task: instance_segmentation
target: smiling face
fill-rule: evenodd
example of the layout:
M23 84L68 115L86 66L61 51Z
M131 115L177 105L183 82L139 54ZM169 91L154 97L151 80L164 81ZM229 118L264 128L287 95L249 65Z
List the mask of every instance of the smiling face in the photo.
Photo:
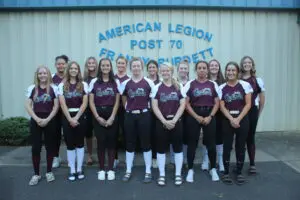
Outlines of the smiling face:
M65 60L61 58L57 59L57 60L55 64L57 71L57 72L62 73L64 73L65 69L67 66L67 64Z
M239 72L238 67L233 64L229 64L226 68L226 76L227 80L232 81L234 81L238 79L238 74Z
M102 74L107 75L109 74L112 68L111 64L110 64L109 60L102 60L100 64L100 68L102 72Z
M179 63L178 70L178 76L181 77L187 77L189 72L189 66L187 64L183 63L181 63L180 65Z
M89 72L93 72L96 71L97 64L95 60L93 59L89 59L87 63L87 67Z
M196 70L198 78L203 79L207 78L208 71L208 67L206 63L202 62L201 62L197 64L197 66Z
M78 66L74 63L70 66L69 71L69 76L73 78L76 78L78 76L79 70Z
M38 79L40 83L45 83L43 84L47 83L49 74L48 73L46 69L47 68L42 67L38 69L37 74Z
M160 71L163 81L167 81L171 80L173 73L173 69L172 71L171 67L168 66L163 64L163 65L160 66Z
M126 60L122 58L119 58L116 63L118 72L121 73L122 73L126 72L127 64Z
M134 60L136 61L132 61L131 66L131 71L133 76L140 76L142 74L142 70L143 70L142 64L140 60Z
M217 75L219 73L220 67L218 62L216 61L211 61L209 64L209 71L211 75Z
M247 57L247 58L244 59L242 63L244 73L245 72L250 72L253 68L253 63L251 59Z
M158 68L154 63L150 63L148 66L148 72L150 76L155 76L158 72Z

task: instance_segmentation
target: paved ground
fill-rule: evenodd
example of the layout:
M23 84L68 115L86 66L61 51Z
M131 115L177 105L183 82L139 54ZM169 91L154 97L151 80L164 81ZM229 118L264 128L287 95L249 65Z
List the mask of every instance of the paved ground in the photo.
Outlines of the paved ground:
M24 147L13 149L4 148L0 147L0 200L32 200L43 199L47 200L74 199L146 199L195 199L212 200L216 199L229 200L266 200L300 200L300 194L299 185L300 183L300 133L259 133L257 139L257 164L260 174L254 177L248 177L249 183L243 186L234 185L230 186L225 185L220 182L216 183L211 182L207 174L200 171L200 166L196 164L195 183L191 184L185 183L180 187L174 186L172 176L173 170L169 165L167 169L167 186L163 188L157 186L155 182L147 185L141 183L144 171L142 159L142 155L138 155L135 164L133 179L128 183L124 183L120 180L125 170L121 164L117 171L117 180L112 182L101 182L97 180L97 166L85 168L86 175L86 179L82 181L71 183L66 180L68 169L64 166L54 171L56 177L56 181L52 183L47 183L44 178L39 185L32 187L28 186L29 179L32 174L32 171L29 147ZM199 163L201 159L198 151L196 163ZM157 170L153 170L154 180L157 176ZM124 153L120 152L120 159L124 159ZM61 151L63 158L65 149L63 147ZM245 163L245 171L249 164ZM42 166L43 175L45 170Z

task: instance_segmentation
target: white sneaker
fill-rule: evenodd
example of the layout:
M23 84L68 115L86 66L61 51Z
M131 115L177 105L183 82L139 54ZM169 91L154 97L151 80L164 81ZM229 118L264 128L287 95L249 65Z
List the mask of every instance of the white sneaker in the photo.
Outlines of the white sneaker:
M54 176L53 172L49 172L45 174L47 182L51 182L55 180L55 176Z
M212 178L212 181L219 181L219 177L215 168L214 168L210 170L210 174Z
M111 170L110 169L107 173L107 179L111 181L111 180L115 180L115 172Z
M105 180L105 171L103 170L99 171L98 172L98 180L102 180L101 181Z
M120 160L116 159L114 161L113 169L116 169L119 163L119 161Z
M194 181L194 171L195 170L191 169L188 171L188 173L186 177L186 182L193 183Z
M29 184L30 186L37 185L41 178L41 176L37 175L33 175L30 181L29 180Z
M58 168L60 165L60 158L58 157L54 157L53 159L52 168Z
M158 168L157 161L156 159L152 159L152 168L156 168L154 169Z

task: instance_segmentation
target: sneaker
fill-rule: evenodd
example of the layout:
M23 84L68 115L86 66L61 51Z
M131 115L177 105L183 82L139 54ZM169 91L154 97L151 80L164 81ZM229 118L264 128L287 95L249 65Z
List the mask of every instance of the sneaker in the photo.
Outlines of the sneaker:
M210 170L210 174L212 178L212 181L219 181L219 177L215 168L214 168Z
M53 159L52 168L58 168L60 165L60 158L58 157L54 157Z
M84 173L82 171L77 173L77 178L80 180L84 179L85 177Z
M53 172L50 172L46 173L45 177L46 175L46 178L47 182L51 182L55 180L55 178Z
M120 160L116 159L114 161L113 169L116 169L119 163L119 161Z
M98 172L98 180L102 180L101 181L105 180L105 171L103 170L99 171Z
M76 179L76 174L74 173L70 173L68 177L68 180L73 181L77 180Z
M29 180L29 184L30 186L37 185L41 178L41 176L37 175L33 175L30 181Z
M109 181L114 180L115 180L115 172L111 170L110 169L107 173L107 180L111 180Z
M193 183L194 181L193 177L194 179L194 170L192 169L191 168L188 172L187 176L186 177L186 182Z
M157 161L156 159L152 159L152 167L154 168L158 168Z

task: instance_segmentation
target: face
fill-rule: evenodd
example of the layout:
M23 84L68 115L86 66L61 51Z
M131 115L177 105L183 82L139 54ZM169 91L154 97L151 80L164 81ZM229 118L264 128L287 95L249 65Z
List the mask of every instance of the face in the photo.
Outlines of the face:
M236 67L233 65L229 65L226 70L226 75L227 79L232 81L233 80L237 80L238 71Z
M111 66L109 61L107 60L103 60L101 63L100 68L103 74L109 74L111 70Z
M118 72L126 72L126 65L127 65L125 60L123 59L118 59L117 62L117 68Z
M186 77L188 75L189 69L187 65L185 64L180 64L178 67L178 75L181 77Z
M244 58L243 64L243 68L245 72L247 72L251 70L253 65L252 61L250 60L252 59L247 58L245 60Z
M56 65L57 70L59 73L63 73L67 65L65 61L65 60L60 58L60 59L57 60L55 65Z
M148 65L148 71L149 75L155 76L153 75L157 74L158 70L157 66L153 63L152 63Z
M94 59L89 59L87 63L88 71L91 72L95 71L96 69L97 64L96 63Z
M79 73L79 69L77 65L76 64L72 64L70 67L69 72L70 77L77 77L78 73Z
M200 78L206 78L208 73L208 69L206 64L204 63L199 63L197 66L197 76Z
M46 83L48 78L48 74L46 69L44 68L40 68L38 71L37 77L38 75L38 80L42 83Z
M161 75L163 80L166 81L171 79L172 75L172 71L169 67L165 65L161 65L160 70Z
M220 69L219 65L216 61L212 61L211 63L210 61L209 69L210 73L214 75L218 74L218 73Z
M142 71L142 65L140 61L133 61L131 67L131 69L132 75L137 76L141 75Z

